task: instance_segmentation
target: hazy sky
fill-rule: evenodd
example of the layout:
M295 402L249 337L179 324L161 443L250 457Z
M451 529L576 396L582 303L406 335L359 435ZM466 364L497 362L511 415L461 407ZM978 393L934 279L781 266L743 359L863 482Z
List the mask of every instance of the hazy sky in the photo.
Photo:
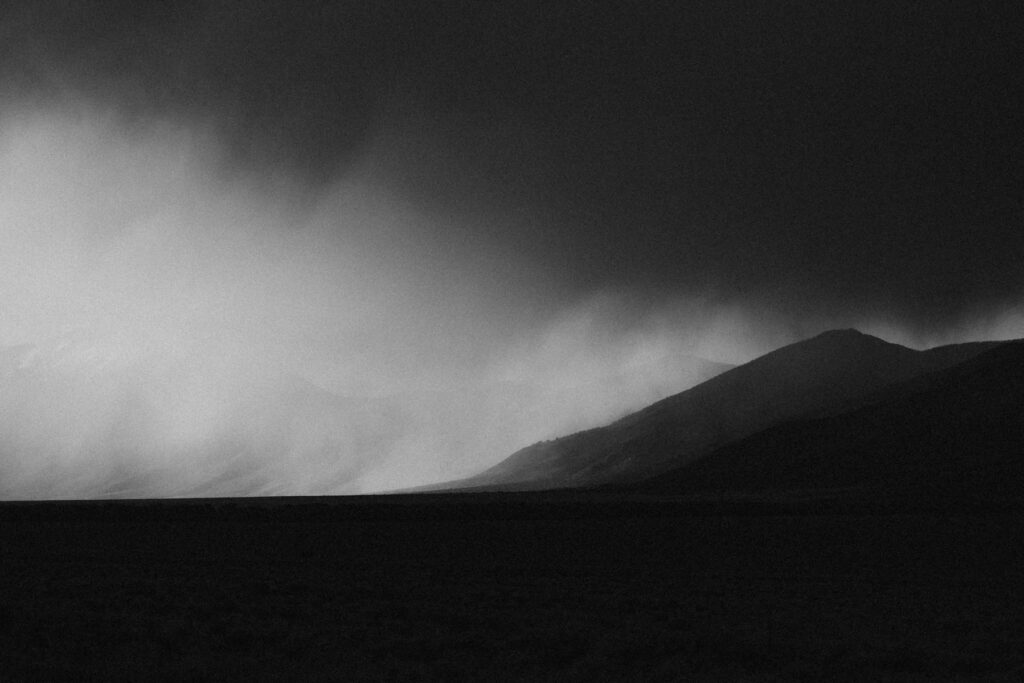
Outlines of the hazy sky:
M422 250L458 250L520 260L550 279L541 298L565 303L590 291L627 288L657 299L678 293L766 303L792 316L833 312L895 316L909 324L948 326L964 314L1014 302L1024 285L1022 221L1024 86L1015 74L1022 50L1014 3L836 3L518 2L507 3L53 2L6 3L0 28L5 99L49 108L88 104L117 117L116 128L165 122L205 132L225 146L226 173L289 173L306 189L358 175L388 189L415 211L444 218L422 228Z
M676 360L686 354L734 363L830 327L852 325L913 346L975 338L1024 336L1024 144L1024 85L1015 73L1023 57L1015 3L929 3L533 2L66 2L31 0L0 7L0 344L38 343L72 333L88 339L90 357L146 366L173 355L228 375L302 376L343 395L362 396L520 384L551 389L541 404L570 387L626 374L663 364L665 377L691 376ZM474 461L489 464L522 439L582 426L575 412L500 438ZM450 419L444 434L412 439L403 449L441 454L471 429ZM651 387L597 396L594 421L635 405ZM463 464L476 458L463 443Z

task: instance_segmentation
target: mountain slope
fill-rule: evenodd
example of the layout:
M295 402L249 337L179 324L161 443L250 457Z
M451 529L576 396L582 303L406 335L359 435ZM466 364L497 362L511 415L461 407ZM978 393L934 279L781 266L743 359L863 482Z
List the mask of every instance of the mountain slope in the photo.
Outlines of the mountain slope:
M886 387L929 372L956 365L989 348L991 344L964 344L919 352L851 330L836 330L774 351L679 394L664 399L607 426L527 447L477 476L450 484L451 488L539 489L639 481L692 461L725 444L746 437L775 424L803 416L821 416L845 411L871 401L874 394Z
M644 490L670 492L726 491L751 492L856 488L929 493L933 495L1020 496L1024 484L1024 342L1007 342L955 367L921 377L892 389L883 401L841 415L782 424L725 447L698 462L664 474L640 485Z
M437 449L449 452L453 460L462 461L459 474L466 475L479 470L478 460L480 453L508 453L533 442L606 424L654 402L699 384L734 367L693 356L677 356L672 358L626 367L611 373L587 377L574 384L552 384L506 381L479 384L431 391L389 395L382 398L382 403L406 410L422 425L419 431L435 431L436 425L448 425L444 438L437 441Z

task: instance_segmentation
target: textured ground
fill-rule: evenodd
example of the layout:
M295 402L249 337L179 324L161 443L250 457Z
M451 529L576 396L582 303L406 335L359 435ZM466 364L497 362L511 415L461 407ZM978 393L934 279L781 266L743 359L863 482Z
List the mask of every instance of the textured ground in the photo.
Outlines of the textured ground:
M1022 679L1024 673L1024 516L1012 513L808 514L733 508L724 516L686 505L571 501L514 503L493 495L472 505L431 498L399 505L372 502L270 506L204 505L0 506L0 667L5 679L107 677L186 679L236 678L369 679L677 679L682 673L697 679Z

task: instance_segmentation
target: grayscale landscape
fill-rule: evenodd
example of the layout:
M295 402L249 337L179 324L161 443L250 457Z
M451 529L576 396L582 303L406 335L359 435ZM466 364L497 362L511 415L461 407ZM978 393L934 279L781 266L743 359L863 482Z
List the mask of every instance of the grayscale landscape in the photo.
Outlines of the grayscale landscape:
M594 681L599 680L1022 680L1024 672L1024 175L1024 29L1015 3L754 3L576 0L483 3L241 0L13 0L0 4L0 680Z

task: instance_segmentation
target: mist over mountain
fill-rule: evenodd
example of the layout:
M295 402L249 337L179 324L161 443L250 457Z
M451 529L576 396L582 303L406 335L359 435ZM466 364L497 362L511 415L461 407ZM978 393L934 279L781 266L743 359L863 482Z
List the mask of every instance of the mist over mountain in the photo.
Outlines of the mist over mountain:
M7 454L7 469L55 480L53 491L106 491L102 482L192 461L162 441L201 439L206 464L180 468L210 476L212 490L279 491L373 491L469 477L526 445L606 424L707 378L687 358L739 364L828 329L852 327L911 348L1024 336L1021 119L1024 88L1009 66L1022 60L1018 13L998 4L872 8L580 0L496 4L441 0L413 7L361 2L316 4L198 0L188 2L13 0L0 4L0 346L33 345L83 388L57 388L63 380L38 380L55 399L25 397L41 413L36 427L10 399L18 443L32 443L33 457ZM707 424L668 441L701 450L738 431L788 414L794 403L723 418L733 396L711 407ZM287 378L297 378L345 400L354 423L294 397ZM201 490L193 475L147 475L115 490ZM47 345L86 329L72 360ZM821 406L843 399L822 388L809 392ZM98 436L124 414L120 437ZM47 432L64 444L48 457ZM752 384L754 406L768 399Z
M42 113L28 106L0 113L0 345L10 348L0 366L20 370L4 397L0 425L11 437L1 453L9 496L180 495L189 492L367 492L467 476L534 441L599 425L707 378L695 357L721 362L744 357L767 343L739 309L731 313L704 299L679 300L671 310L641 305L640 299L613 292L564 305L547 305L535 293L549 290L552 281L513 254L491 254L469 239L458 250L434 239L428 226L462 219L424 213L370 180L352 178L310 195L286 177L219 174L216 161L223 151L215 140L170 123L127 130L93 109ZM312 398L291 406L296 379L350 401L339 408L310 408ZM257 426L257 414L267 414L268 427Z
M549 386L507 382L453 389L367 396L335 394L297 376L254 371L209 350L208 355L178 354L133 340L75 331L40 344L0 348L0 496L7 498L77 498L340 494L372 491L399 483L438 480L477 466L480 459L496 459L525 443L605 422L662 396L697 383L731 366L691 358L659 359L575 386Z
M477 476L451 484L459 488L487 487L492 488L537 489L635 482L707 455L718 447L750 435L780 422L798 417L838 413L872 400L877 391L919 375L955 365L992 347L985 343L967 344L916 351L852 330L835 330L776 350L686 391L663 400L604 427L532 445Z
M5 498L155 497L197 495L245 495L345 491L374 451L362 441L386 438L385 414L371 413L362 406L294 380L249 375L213 356L201 359L136 351L136 356L125 356L124 350L79 333L41 345L7 349L7 364L0 380L0 488Z

